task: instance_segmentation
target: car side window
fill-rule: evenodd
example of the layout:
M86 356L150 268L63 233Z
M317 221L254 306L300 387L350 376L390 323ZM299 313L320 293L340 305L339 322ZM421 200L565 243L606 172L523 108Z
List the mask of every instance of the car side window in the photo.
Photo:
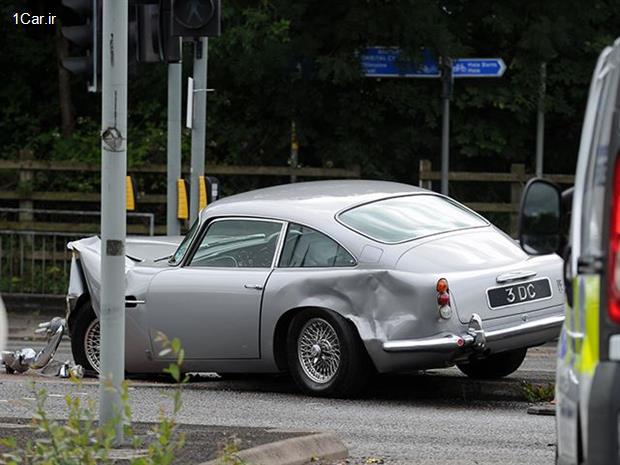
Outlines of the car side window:
M303 268L316 267L343 267L354 266L356 263L354 258L341 246L333 240L321 233L313 229L297 224L290 224L286 236L280 260L279 266L283 268L288 268L299 267Z
M278 221L231 219L229 220L215 220L208 228L189 264L190 267L244 268L270 268L274 257L282 225Z

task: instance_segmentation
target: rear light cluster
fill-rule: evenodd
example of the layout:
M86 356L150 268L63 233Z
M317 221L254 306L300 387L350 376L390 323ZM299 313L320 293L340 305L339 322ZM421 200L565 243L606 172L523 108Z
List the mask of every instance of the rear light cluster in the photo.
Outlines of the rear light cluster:
M451 318L452 314L452 310L450 306L451 302L450 297L448 281L444 278L438 280L436 287L437 293L437 303L439 307L439 313L442 318L447 319Z
M620 250L620 160L617 159L614 170L613 195L611 202L611 211L609 233L609 264L607 285L608 307L608 313L611 320L620 324L620 262L619 258Z

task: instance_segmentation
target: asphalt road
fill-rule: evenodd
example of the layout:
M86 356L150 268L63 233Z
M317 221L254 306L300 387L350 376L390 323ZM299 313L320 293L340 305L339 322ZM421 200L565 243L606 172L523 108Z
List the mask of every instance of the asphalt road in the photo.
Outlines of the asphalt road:
M216 375L203 375L194 380L183 392L184 406L178 419L182 424L257 427L288 431L335 431L350 448L351 464L383 463L396 465L407 464L532 464L541 465L554 463L554 417L527 415L527 403L490 401L492 394L490 384L478 384L461 376L457 369L434 370L426 374L377 377L365 398L357 400L342 400L309 398L298 394L290 379L257 376L242 380L219 379ZM26 375L0 375L0 417L31 418L33 410L32 390L27 381L31 379L48 390L47 410L51 417L64 418L64 395L73 389L74 394L98 402L97 380L86 380L79 386L73 386L66 380L30 373ZM161 408L170 409L172 386L160 382L138 380L131 381L130 396L134 422L157 421ZM525 381L550 383L554 380L555 357L553 344L531 349L521 369L508 378L514 387ZM10 339L8 348L12 350L29 346L38 350L43 344L39 341L27 340L30 329L23 331L23 337ZM71 359L69 343L64 340L55 359L61 361ZM33 328L29 320L23 328ZM473 397L471 388L480 390ZM422 383L427 389L418 389Z
M188 424L198 424L272 428L289 431L335 431L350 448L351 463L422 464L552 464L554 455L554 417L527 415L527 403L514 402L467 401L462 399L420 399L406 393L400 388L413 380L409 377L378 378L365 399L343 400L308 398L298 394L288 378L257 377L246 380L227 381L205 376L190 386L183 394L184 404L178 421ZM0 417L29 418L32 414L32 390L26 380L36 380L48 390L47 410L51 417L64 418L64 395L71 390L85 399L97 400L98 388L95 380L87 380L80 386L71 387L68 381L31 374L26 376L0 375ZM161 408L170 409L171 385L149 381L133 381L129 390L134 421L157 421ZM453 382L451 377L445 377L445 383Z

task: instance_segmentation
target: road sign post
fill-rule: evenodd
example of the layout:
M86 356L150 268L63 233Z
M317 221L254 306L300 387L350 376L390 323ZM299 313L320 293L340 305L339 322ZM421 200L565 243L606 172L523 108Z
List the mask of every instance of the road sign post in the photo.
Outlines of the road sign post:
M538 106L537 119L536 155L535 173L537 177L543 177L544 145L544 137L545 115L546 80L546 62L542 62L540 68L540 82Z
M448 175L449 171L449 136L450 114L450 101L452 97L453 85L453 64L451 59L442 57L439 66L440 66L442 86L442 130L441 153L441 193L445 195L449 193Z
M101 264L100 321L101 339L100 352L100 424L114 424L116 444L123 442L123 409L121 399L121 389L124 378L125 334L125 276L126 192L127 102L128 0L103 1L102 101L102 128L101 235Z
M441 158L441 192L447 196L449 192L448 174L449 170L449 137L450 115L450 101L452 97L453 79L458 78L500 78L506 70L505 62L500 58L464 58L452 59L443 56L439 63L426 48L423 52L423 58L418 63L401 59L399 49L394 47L372 47L365 50L360 56L360 63L365 76L379 78L440 78L442 82L442 135Z

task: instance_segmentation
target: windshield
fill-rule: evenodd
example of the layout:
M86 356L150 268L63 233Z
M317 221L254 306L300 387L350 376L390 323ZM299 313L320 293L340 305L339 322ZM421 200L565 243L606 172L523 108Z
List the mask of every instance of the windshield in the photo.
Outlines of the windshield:
M198 230L199 224L199 218L197 218L192 225L186 234L184 238L173 255L171 257L169 261L170 264L178 264L183 257L187 249L191 243L193 238L196 234Z
M488 222L479 216L446 198L435 195L419 194L382 200L355 207L340 214L338 218L344 224L354 230L377 241L387 243L395 243L407 241L434 234L467 228L487 226Z

